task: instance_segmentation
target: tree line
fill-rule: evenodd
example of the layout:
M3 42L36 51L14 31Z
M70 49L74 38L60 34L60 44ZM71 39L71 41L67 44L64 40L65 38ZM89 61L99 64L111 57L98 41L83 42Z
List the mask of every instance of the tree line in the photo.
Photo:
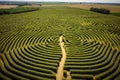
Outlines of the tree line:
M101 13L106 14L110 14L110 10L102 8L92 8L94 7L90 8L90 11Z
M31 8L27 7L29 8L25 7L27 8L23 7L19 7L17 8L5 9L0 9L0 15L11 14L21 13L26 12L36 11L40 9L38 8Z

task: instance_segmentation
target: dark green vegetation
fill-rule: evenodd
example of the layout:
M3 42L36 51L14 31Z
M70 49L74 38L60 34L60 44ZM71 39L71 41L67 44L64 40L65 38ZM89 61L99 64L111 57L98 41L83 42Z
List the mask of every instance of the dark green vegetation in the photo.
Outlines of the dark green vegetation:
M28 12L39 10L39 8L35 8L27 7L16 7L18 8L5 9L0 9L0 15L11 14L19 13Z
M60 48L58 39L60 34L63 34L64 38L65 46L65 48L67 52L67 57L66 62L64 68L64 73L66 77L66 71L70 71L72 79L73 80L78 80L82 79L89 80L115 80L113 79L118 80L120 79L120 32L119 34L120 28L120 18L116 16L108 15L101 14L79 9L63 7L52 7L48 8L42 8L41 10L33 12L18 14L4 15L0 16L0 78L3 79L7 80L14 79L23 79L21 80L28 79L50 80L54 80L55 79L58 66L61 56L61 50Z
M101 8L92 8L94 7L90 8L90 11L101 13L106 14L110 14L110 10Z
M118 16L120 17L120 13L111 13L111 15Z

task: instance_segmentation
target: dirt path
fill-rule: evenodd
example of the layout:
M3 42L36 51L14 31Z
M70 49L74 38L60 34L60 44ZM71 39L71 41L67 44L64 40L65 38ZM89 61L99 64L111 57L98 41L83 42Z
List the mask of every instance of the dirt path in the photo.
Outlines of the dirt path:
M62 56L61 60L59 64L58 70L57 71L56 80L62 80L63 78L63 70L66 58L66 53L63 40L63 36L60 36L59 39L60 45L62 52Z

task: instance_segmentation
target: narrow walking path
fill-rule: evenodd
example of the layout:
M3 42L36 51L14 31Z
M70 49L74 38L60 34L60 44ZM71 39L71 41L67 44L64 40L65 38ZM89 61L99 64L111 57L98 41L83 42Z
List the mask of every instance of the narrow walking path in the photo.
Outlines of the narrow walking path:
M56 76L56 80L62 80L63 78L63 71L66 58L66 53L63 40L63 36L60 36L59 39L60 45L62 52L62 57L60 62L59 65Z

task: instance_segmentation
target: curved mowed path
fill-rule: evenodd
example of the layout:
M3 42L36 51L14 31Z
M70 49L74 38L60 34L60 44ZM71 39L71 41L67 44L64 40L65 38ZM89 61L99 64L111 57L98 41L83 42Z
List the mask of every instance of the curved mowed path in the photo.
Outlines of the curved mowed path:
M83 79L88 80L111 80L116 79L116 80L120 78L120 61L120 50L119 52L120 46L115 45L115 42L109 42L109 39L108 42L104 41L104 39L107 40L108 38L113 39L110 37L112 36L108 34L108 36L101 36L95 35L95 31L94 34L90 34L86 32L85 34L81 33L78 34L80 35L66 35L67 37L65 41L66 43L67 57L64 69L64 74L66 77L67 72L70 72L71 76L73 80ZM99 41L100 37L102 40ZM120 42L118 41L114 39L115 41ZM98 40L95 39L99 38L98 39ZM102 32L101 34L103 34ZM69 37L70 36L72 37ZM75 36L77 37L74 37ZM115 46L117 47L114 47Z
M53 36L49 36L46 34L42 35L42 32L41 35L37 34L34 37L33 34L28 36L29 35L19 35L21 36L16 38L18 39L14 39L17 37L11 39L12 43L10 46L5 46L5 50L6 52L0 54L1 55L1 59L0 64L1 62L0 78L5 79L22 79L22 80L26 79L30 79L47 80L52 80L56 79L56 75L57 69L59 62L59 60L61 56L61 50L59 45L58 44L57 37ZM18 40L20 41L17 41Z
M63 36L64 48L66 52L66 60L64 65L63 74L63 80L71 79L74 80L119 80L120 78L120 32L119 34L120 28L120 18L115 16L101 14L88 11L74 8L60 7L55 7L45 8L43 7L38 11L26 13L5 15L0 16L0 80L34 80L32 79L39 80L55 80L58 68L60 66L59 63L61 60L62 56L62 52L61 48L59 44L59 38L62 33Z

